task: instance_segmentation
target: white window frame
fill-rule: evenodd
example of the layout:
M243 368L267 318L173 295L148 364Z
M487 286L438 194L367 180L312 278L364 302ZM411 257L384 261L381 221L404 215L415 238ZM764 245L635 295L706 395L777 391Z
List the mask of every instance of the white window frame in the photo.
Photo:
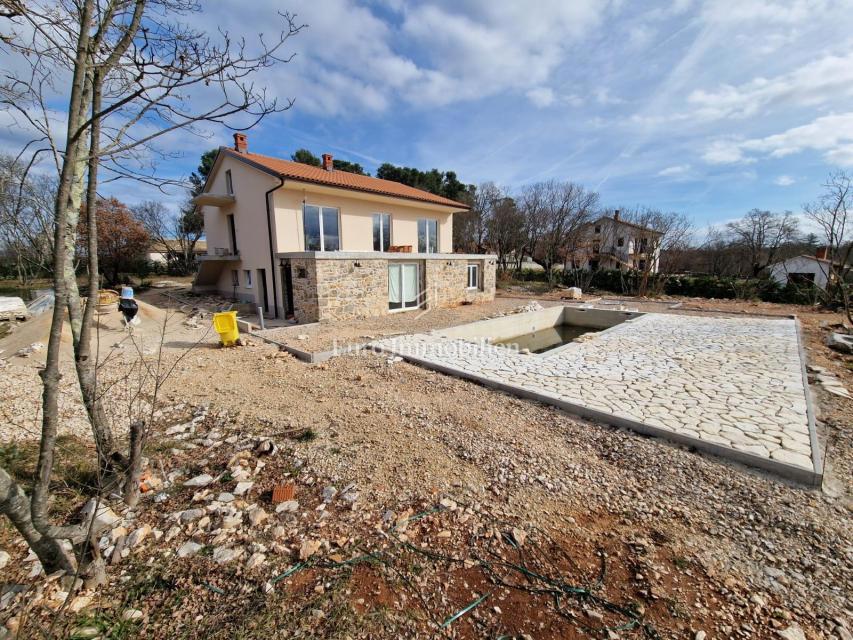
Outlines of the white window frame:
M467 277L466 279L467 285L466 290L479 290L480 286L480 265L476 263L468 263L467 266L466 273ZM472 270L475 274L474 281L475 283L472 287L471 282L471 278Z
M439 242L440 230L440 225L438 219L432 218L419 218L418 223L422 221L427 223L431 222L435 222L435 251L433 252L429 251L429 224L425 224L426 234L426 245L424 253L428 254L433 253L437 254L440 253L440 246ZM419 231L418 234L417 240L418 244L418 252L420 252L420 246Z
M421 299L423 292L421 289L421 266L419 262L389 261L388 266L389 276L390 278L390 267L399 265L401 275L402 277L403 265L415 265L417 272L416 280L418 289L416 303L414 306L402 306L397 309L391 309L389 305L388 312L389 314L410 311L420 308L424 304ZM402 296L402 279L401 281L401 298ZM405 305L405 301L402 301L402 305ZM388 304L390 305L390 299Z
M323 209L334 209L337 213L339 245L338 252L343 250L341 218L341 211L339 207L326 206L303 202L303 210L302 223L303 227L302 232L303 245L306 251L308 251L307 246L305 230L305 210L308 206L319 208L320 247L321 252L326 251L325 246L325 239L323 217Z
M372 220L372 225L375 224L376 218L379 218L380 246L379 252L383 252L387 250L381 248L386 244L384 236L384 231L383 218L387 216L388 220L388 234L387 245L389 250L392 245L393 235L392 225L393 223L392 217L390 213L384 213L379 212L373 213ZM373 234L373 225L371 231L371 237ZM375 246L372 250L376 251ZM373 236L370 241L373 242Z
M225 175L226 189L228 195L234 195L233 184L233 178L232 173L230 169L229 169L225 171Z
M252 275L252 271L249 269L244 269L245 288L249 289L253 288Z

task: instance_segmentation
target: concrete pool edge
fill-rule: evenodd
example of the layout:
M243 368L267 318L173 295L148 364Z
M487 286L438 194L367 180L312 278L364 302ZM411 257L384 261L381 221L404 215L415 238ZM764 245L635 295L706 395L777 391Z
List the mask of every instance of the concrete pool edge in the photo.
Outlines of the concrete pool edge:
M526 399L542 402L583 418L595 420L615 427L628 429L644 435L660 438L729 461L770 472L782 478L817 489L822 485L823 470L816 438L810 392L806 378L804 392L806 399L813 468L809 469L753 454L724 445L696 438L644 423L634 419L595 409L569 401L548 392L533 390L523 386L500 381L450 365L439 363L407 353L400 353L391 348L372 343L367 348L377 352L400 357L407 361L425 368L472 381ZM793 318L798 329L797 336L801 367L805 374L805 363L797 319Z
M807 420L814 472L816 480L813 486L820 487L822 483L824 468L824 460L821 454L817 433L815 414L811 389L809 385L806 358L806 353L803 340L801 322L795 314L791 316L795 324L797 342L806 407Z

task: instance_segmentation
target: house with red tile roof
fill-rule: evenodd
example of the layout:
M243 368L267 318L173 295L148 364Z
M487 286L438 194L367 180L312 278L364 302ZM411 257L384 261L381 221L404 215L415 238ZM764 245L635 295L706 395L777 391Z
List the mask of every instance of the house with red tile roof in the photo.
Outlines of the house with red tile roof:
M319 167L249 152L247 135L236 132L234 148L220 148L202 193L194 199L204 216L207 253L199 257L200 267L193 286L196 292L213 292L260 307L267 318L290 318L303 322L378 316L383 314L491 300L495 294L495 255L453 253L452 238L453 213L468 210L468 205L396 182L335 170L331 154L324 154Z

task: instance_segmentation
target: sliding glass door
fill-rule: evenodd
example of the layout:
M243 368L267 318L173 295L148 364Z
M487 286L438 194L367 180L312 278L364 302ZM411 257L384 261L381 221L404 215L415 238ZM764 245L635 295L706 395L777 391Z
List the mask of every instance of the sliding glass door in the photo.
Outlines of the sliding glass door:
M389 264L388 271L389 310L400 310L416 308L419 306L420 283L418 264L414 263Z

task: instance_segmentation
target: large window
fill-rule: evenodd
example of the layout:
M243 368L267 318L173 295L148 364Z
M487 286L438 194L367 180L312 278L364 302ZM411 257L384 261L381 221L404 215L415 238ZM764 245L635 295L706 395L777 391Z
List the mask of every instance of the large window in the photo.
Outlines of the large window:
M378 251L385 252L389 251L391 240L391 218L390 214L379 213L373 215L373 247L374 251Z
M417 308L419 304L420 292L420 277L418 264L408 263L396 263L388 265L389 303L389 310L393 311Z
M314 206L305 204L303 210L303 220L305 239L305 251L340 251L339 212L338 208Z
M419 219L417 224L418 226L418 252L423 253L438 253L438 239L437 235L438 229L438 225L437 220L431 219Z

